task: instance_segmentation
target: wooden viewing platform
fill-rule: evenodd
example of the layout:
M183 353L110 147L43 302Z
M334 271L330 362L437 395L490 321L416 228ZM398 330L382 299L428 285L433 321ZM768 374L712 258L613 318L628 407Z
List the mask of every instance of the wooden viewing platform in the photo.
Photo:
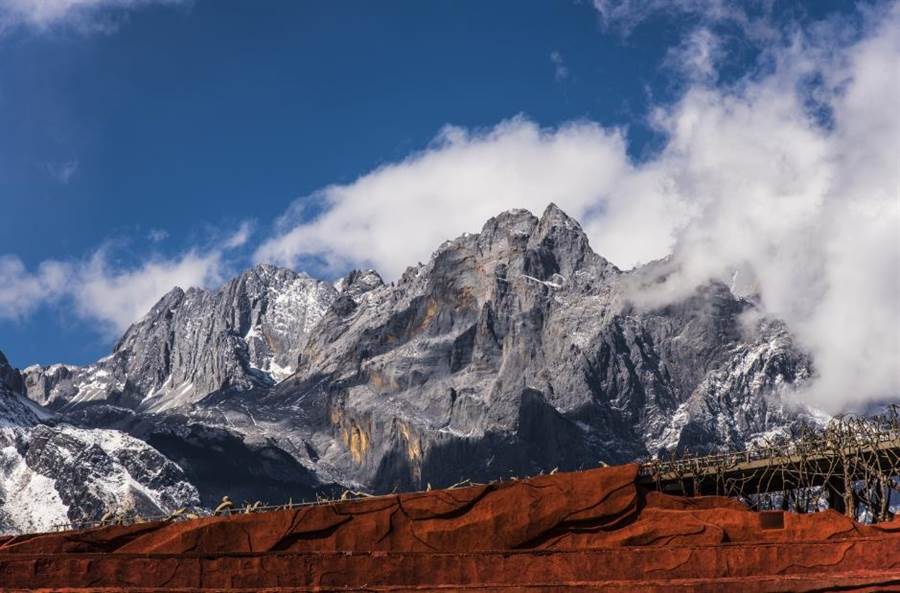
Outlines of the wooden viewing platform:
M743 498L803 489L821 489L830 507L845 511L852 496L859 497L854 490L878 490L877 498L885 500L882 506L889 505L891 491L899 491L896 478L900 475L900 429L892 428L884 431L835 431L782 446L772 446L739 452L682 458L669 461L658 460L642 464L638 483L666 493L686 495L721 495Z

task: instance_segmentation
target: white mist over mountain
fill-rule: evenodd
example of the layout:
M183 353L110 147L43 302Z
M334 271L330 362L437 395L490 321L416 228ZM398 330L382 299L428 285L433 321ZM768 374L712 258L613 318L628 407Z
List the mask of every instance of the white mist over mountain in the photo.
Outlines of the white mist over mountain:
M311 222L303 213L308 199L300 200L280 221L277 234L258 249L255 258L294 266L312 256L337 270L350 265L371 265L394 278L408 265L427 258L436 241L477 229L484 219L497 211L520 206L538 212L551 200L582 221L595 249L623 268L670 255L679 271L643 298L659 301L670 299L713 277L731 282L737 272L741 283L754 289L767 313L784 318L815 357L819 377L806 396L829 411L900 395L900 173L900 4L868 14L862 29L850 31L832 23L789 34L760 56L760 72L730 85L712 85L709 68L717 53L701 46L681 67L698 69L678 102L656 109L651 120L667 140L660 153L637 163L627 156L627 130L605 128L593 122L578 122L556 129L544 129L522 116L482 132L447 127L426 150L371 172L350 184L327 187L318 196L327 209ZM716 44L704 34L697 43Z
M624 269L669 256L675 275L635 297L650 303L666 302L715 277L757 297L767 313L784 319L814 357L819 377L806 396L830 412L900 394L900 151L900 3L886 3L859 9L862 20L825 21L806 27L776 26L716 0L638 3L595 1L602 22L628 30L654 11L679 11L696 18L697 28L669 51L665 61L682 86L678 100L655 107L648 119L664 139L658 152L640 161L629 156L629 130L581 120L549 130L520 115L488 129L470 130L447 125L426 149L379 168L348 184L330 186L297 201L255 249L254 259L316 271L323 265L335 276L352 267L373 267L389 278L397 278L407 266L426 260L439 242L480 228L484 220L503 210L522 207L539 213L552 201L582 222L594 249ZM93 321L107 335L118 335L173 286L215 286L234 271L242 249L254 249L253 225L245 221L234 234L172 255L151 254L132 266L119 264L106 246L79 260L45 260L30 271L16 255L0 255L0 319L24 319L42 305L64 303L76 316ZM750 44L762 48L755 68L736 82L724 82L719 75L731 47L716 27L723 21L740 30Z

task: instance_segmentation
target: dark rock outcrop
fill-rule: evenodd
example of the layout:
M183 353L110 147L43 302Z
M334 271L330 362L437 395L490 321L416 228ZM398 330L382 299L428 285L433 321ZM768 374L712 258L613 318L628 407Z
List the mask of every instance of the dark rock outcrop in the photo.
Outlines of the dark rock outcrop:
M23 395L25 392L25 383L19 371L11 366L3 353L0 351L0 384L0 388L15 394Z

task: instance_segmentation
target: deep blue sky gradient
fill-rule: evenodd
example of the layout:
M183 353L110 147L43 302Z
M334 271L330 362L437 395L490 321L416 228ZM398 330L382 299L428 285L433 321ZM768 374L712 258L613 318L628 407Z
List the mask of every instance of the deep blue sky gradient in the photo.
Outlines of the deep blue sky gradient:
M631 153L638 160L657 146L645 121L648 105L676 98L679 81L661 64L667 52L694 23L659 16L628 34L604 30L590 2L327 2L198 0L188 7L155 6L131 12L111 34L17 30L0 39L0 254L16 254L32 270L44 259L82 259L106 242L114 241L121 262L138 261L152 252L175 254L251 217L264 230L296 199L331 183L348 182L383 163L395 161L425 147L444 124L485 128L521 113L547 127L582 118L628 127ZM57 362L86 363L109 352L111 339L60 308L44 307L22 321L0 320L0 347L16 365ZM738 78L754 63L754 49L736 44L725 72ZM821 1L808 6L816 16L851 8L850 3ZM65 184L47 169L71 161L77 161L78 169ZM560 52L570 75L557 81L550 54ZM146 238L151 229L165 230L170 238L155 244Z

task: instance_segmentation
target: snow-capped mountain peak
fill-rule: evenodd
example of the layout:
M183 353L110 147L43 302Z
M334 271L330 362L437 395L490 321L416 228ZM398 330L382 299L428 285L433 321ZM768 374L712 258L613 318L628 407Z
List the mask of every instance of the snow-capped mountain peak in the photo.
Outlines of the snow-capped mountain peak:
M36 402L58 409L101 402L132 408L158 412L184 408L213 392L242 391L274 385L294 372L300 354L310 333L340 293L333 285L284 268L261 264L249 269L216 291L172 289L147 314L128 329L116 345L111 356L86 367L56 365L26 368L25 374L28 396Z

